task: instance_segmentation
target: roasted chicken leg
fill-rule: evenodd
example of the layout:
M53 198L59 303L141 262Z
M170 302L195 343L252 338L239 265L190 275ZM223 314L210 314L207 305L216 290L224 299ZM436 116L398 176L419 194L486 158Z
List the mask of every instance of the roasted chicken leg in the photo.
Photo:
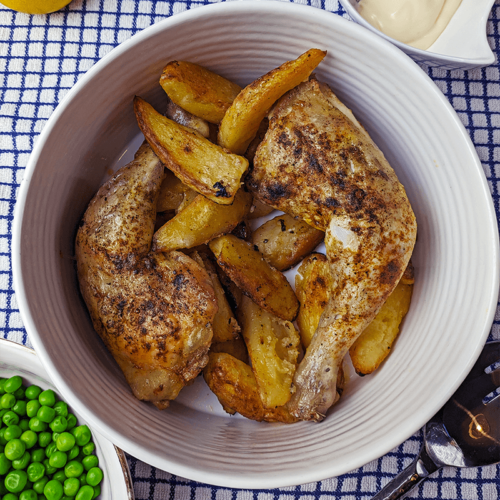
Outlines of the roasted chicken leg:
M300 85L281 98L270 113L269 129L254 158L254 166L247 179L247 185L260 201L304 220L318 229L326 231L325 244L333 280L332 293L317 330L295 375L294 382L295 391L288 405L290 412L299 419L321 421L327 410L337 399L336 380L339 367L350 346L374 317L401 277L411 256L416 236L416 220L404 189L386 159L348 108L339 101L328 86L313 79Z
M77 269L81 292L89 310L94 327L117 362L137 398L149 401L161 409L166 408L184 386L194 379L208 362L208 352L212 337L212 320L218 308L210 279L205 271L192 259L180 252L172 252L166 255L150 253L156 214L156 204L165 168L148 145L144 143L132 162L118 171L112 179L102 186L90 203L79 228L76 240Z

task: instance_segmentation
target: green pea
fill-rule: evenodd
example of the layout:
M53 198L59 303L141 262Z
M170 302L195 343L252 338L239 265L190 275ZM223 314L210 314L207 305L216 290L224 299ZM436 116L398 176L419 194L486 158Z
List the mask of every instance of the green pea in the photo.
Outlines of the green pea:
M46 454L49 459L56 450L57 452L57 448L55 443L51 441L45 449Z
M93 487L89 485L85 485L80 488L75 498L75 500L92 500L94 493Z
M21 419L19 422L19 426L20 426L23 432L29 429L29 419Z
M94 492L94 494L93 499L94 499L100 495L101 491L101 486L99 485L95 485L97 486L93 486Z
M72 433L66 432L62 432L58 437L56 442L57 448L58 450L66 452L67 451L69 451L75 446L76 440Z
M22 434L22 432L21 428L17 425L9 425L5 430L4 434L4 438L8 441L19 438Z
M36 433L31 430L26 430L21 434L20 438L25 444L27 449L31 449L38 441L38 437Z
M4 386L7 379L3 378L0 378L0 395L3 395L5 392Z
M49 458L49 463L51 466L59 469L65 467L65 466L67 462L67 457L66 453L56 450Z
M92 442L90 442L82 448L82 451L84 455L90 455L94 452L95 448L95 444Z
M27 489L29 490L25 490L20 494L19 499L20 500L37 500L38 498L38 496L36 492L32 489Z
M15 404L12 408L12 410L16 413L21 416L26 416L26 410L27 402L23 400L17 399Z
M49 458L45 458L47 459L44 459L43 463L46 469L46 474L51 475L58 471L57 470L56 468L51 466L49 460Z
M98 467L92 467L87 473L86 480L87 478L87 483L92 486L98 485L102 480L103 478L103 474L102 470Z
M18 424L20 419L18 415L12 411L8 410L3 416L2 419L3 423L7 426L12 425L16 425Z
M72 414L68 414L66 418L67 418L67 429L68 431L72 429L76 426L77 422L76 416Z
M82 446L86 445L91 439L91 434L90 430L87 425L80 425L71 430L71 433L75 436L76 442L77 445Z
M82 475L84 471L84 467L81 462L75 461L77 460L72 460L67 463L64 469L65 474L69 478L74 477L78 477Z
M66 431L67 427L67 421L66 417L62 416L57 416L56 414L56 416L52 422L51 422L50 426L53 431L60 433Z
M79 477L79 478L81 485L82 486L87 484L86 473L85 473L80 476Z
M18 500L19 497L16 495L12 493L6 493L2 498L2 500Z
M5 409L9 409L13 407L16 403L16 399L14 395L12 394L6 393L1 396L0 401L0 407Z
M28 467L27 469L28 479L32 482L34 483L41 479L45 474L45 467L42 463L38 462L32 462Z
M80 448L76 445L72 447L68 454L68 460L72 460L78 457L78 456L80 452ZM63 451L62 449L61 451Z
M60 434L61 433L55 432L53 432L52 435L52 441L56 443L57 443L57 440Z
M12 461L12 467L17 470L24 469L26 469L29 463L30 463L31 455L28 451L24 451L26 452L18 459Z
M4 436L4 435L6 428L4 427L5 428L0 428L0 444L2 445L6 445L7 441Z
M33 484L33 488L35 492L39 494L43 494L43 491L45 486L49 480L50 479L46 476L44 476Z
M80 488L80 482L77 478L73 477L71 478L67 478L64 482L64 494L69 497L74 497L77 493Z
M0 475L4 475L10 470L12 463L12 461L7 458L5 454L6 453L0 453Z
M51 407L46 405L42 405L38 411L37 413L37 417L42 421L48 424L49 423L53 421L55 417L55 410Z
M88 471L93 467L97 467L99 463L99 458L95 455L88 455L90 456L85 456L82 461L83 466L87 472Z
M25 397L29 400L33 400L38 399L39 396L42 391L41 387L34 385L32 385L27 387L25 393Z
M41 420L40 420L37 415L36 417L32 417L29 422L29 426L32 431L37 432L42 432L46 431L47 427L47 423L46 423Z
M60 500L63 495L63 485L59 481L55 480L50 480L45 486L43 492L47 500Z
M0 419L3 419L3 415L9 410L2 408L0 408ZM0 425L1 427L1 422Z
M52 439L52 435L48 432L42 432L38 434L38 443L40 447L44 448L48 446L51 443Z
M26 412L27 416L31 418L36 416L38 411L41 406L41 405L38 400L32 400L27 403L26 408Z
M38 398L39 401L42 406L47 406L51 407L55 405L56 401L56 396L53 390L48 389L40 393L39 397Z
M55 479L59 481L63 484L67 477L65 474L64 470L58 470L57 472L53 474L52 479Z
M60 416L67 417L68 415L68 404L63 401L58 401L54 406L57 415Z
M21 387L17 389L13 394L15 396L16 400L24 400L25 396L25 391L23 387Z
M16 375L16 376L11 377L5 381L4 386L4 391L7 393L13 393L20 388L21 388L22 384L22 379L21 377Z
M18 493L22 491L25 487L27 482L27 473L22 470L16 470L8 473L4 481L5 486L9 492L14 493Z
M13 439L6 444L4 453L9 460L16 460L22 457L26 451L26 447L23 441L19 439Z
M45 451L43 448L39 448L33 451L32 452L32 462L42 462L47 458L46 455Z

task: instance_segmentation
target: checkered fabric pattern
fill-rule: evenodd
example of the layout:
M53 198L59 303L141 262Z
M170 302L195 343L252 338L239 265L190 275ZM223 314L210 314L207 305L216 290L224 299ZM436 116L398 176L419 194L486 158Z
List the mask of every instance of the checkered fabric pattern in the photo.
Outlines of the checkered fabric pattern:
M0 336L31 347L19 313L12 281L10 249L13 213L17 193L29 155L39 134L50 115L67 92L88 69L113 48L147 26L180 12L208 4L208 0L74 0L66 9L48 16L32 16L16 13L0 6ZM419 432L385 456L343 476L301 486L268 490L249 491L215 487L190 481L156 469L130 456L128 458L137 500L350 500L368 499L391 478L409 464L416 457L422 442L423 433ZM427 69L429 75L450 101L470 134L479 154L491 191L497 215L500 221L500 67L496 64L484 69L450 72L435 68ZM500 498L500 466L491 466L475 469L444 469L412 492L411 497L423 499L495 500ZM500 0L496 1L488 25L488 35L492 48L500 55ZM336 0L296 0L344 16L345 12ZM490 338L500 340L500 308L498 308Z

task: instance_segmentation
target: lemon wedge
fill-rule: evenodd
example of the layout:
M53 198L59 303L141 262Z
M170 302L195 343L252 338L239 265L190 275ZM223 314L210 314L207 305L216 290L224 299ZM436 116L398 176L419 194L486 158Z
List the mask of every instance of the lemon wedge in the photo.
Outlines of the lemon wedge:
M31 14L45 14L54 12L63 8L71 2L71 0L2 0L1 3L11 9L20 12Z

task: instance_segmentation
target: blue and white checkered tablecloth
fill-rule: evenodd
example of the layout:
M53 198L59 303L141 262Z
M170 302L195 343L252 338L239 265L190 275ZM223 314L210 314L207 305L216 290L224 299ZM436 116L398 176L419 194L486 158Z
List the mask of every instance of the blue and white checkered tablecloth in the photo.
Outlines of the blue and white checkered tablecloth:
M208 4L209 0L74 0L66 9L50 15L31 16L17 13L0 6L0 336L30 346L30 341L23 326L13 288L10 251L13 214L17 192L31 151L48 118L66 93L89 68L117 45L148 26L180 12ZM156 469L130 456L128 460L134 484L135 496L139 500L354 500L371 498L376 491L414 459L422 443L422 433L419 432L385 456L345 475L315 483L286 488L253 491L214 487L190 481ZM500 218L500 72L498 63L487 68L450 72L438 69L427 69L429 75L450 101L469 132L479 154L490 188L499 222ZM422 484L409 496L421 499L495 500L500 498L500 466L489 466L484 468L460 469L446 468ZM491 13L488 28L489 41L496 54L500 56L500 0L497 1ZM336 0L296 0L344 16L345 12ZM500 306L497 311L490 338L500 340Z

